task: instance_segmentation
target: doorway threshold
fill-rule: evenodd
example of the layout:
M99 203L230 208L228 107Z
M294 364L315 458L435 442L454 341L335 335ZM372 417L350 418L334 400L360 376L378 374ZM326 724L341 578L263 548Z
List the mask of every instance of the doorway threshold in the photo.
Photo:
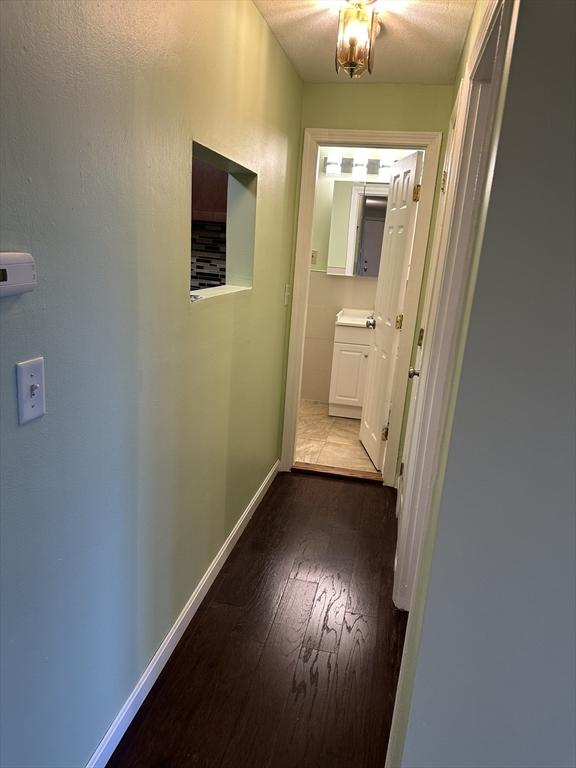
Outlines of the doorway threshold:
M341 467L336 467L318 464L295 461L292 467L293 472L308 474L318 474L328 476L358 479L370 482L375 482L383 485L382 473L376 471L372 472L371 471L350 469Z

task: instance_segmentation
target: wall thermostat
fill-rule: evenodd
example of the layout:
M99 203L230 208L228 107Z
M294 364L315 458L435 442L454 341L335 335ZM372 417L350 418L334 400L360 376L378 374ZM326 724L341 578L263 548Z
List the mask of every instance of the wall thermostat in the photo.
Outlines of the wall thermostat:
M31 254L18 252L0 252L0 297L14 295L34 290L37 284L35 261Z

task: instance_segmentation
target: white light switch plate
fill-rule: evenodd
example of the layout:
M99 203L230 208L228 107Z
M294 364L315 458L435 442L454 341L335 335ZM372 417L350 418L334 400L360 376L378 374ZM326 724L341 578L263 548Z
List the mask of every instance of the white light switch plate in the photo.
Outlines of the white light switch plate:
M42 416L46 413L45 396L44 357L40 357L16 364L17 374L17 386L19 423L22 424Z

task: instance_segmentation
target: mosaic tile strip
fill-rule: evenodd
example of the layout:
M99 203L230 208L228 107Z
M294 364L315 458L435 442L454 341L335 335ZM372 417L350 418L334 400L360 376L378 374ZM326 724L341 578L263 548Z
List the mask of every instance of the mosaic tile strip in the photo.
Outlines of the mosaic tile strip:
M213 222L193 220L192 227L191 274L191 290L195 290L222 285L226 283L226 222Z

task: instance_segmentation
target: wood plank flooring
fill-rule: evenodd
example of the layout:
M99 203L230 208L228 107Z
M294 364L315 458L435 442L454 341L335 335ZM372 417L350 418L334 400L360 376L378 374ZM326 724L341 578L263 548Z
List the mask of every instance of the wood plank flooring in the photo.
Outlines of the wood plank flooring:
M393 563L396 539L395 492L364 481L291 473L278 476L238 542L175 651L108 764L108 768L382 768L385 759L407 616L392 606Z

